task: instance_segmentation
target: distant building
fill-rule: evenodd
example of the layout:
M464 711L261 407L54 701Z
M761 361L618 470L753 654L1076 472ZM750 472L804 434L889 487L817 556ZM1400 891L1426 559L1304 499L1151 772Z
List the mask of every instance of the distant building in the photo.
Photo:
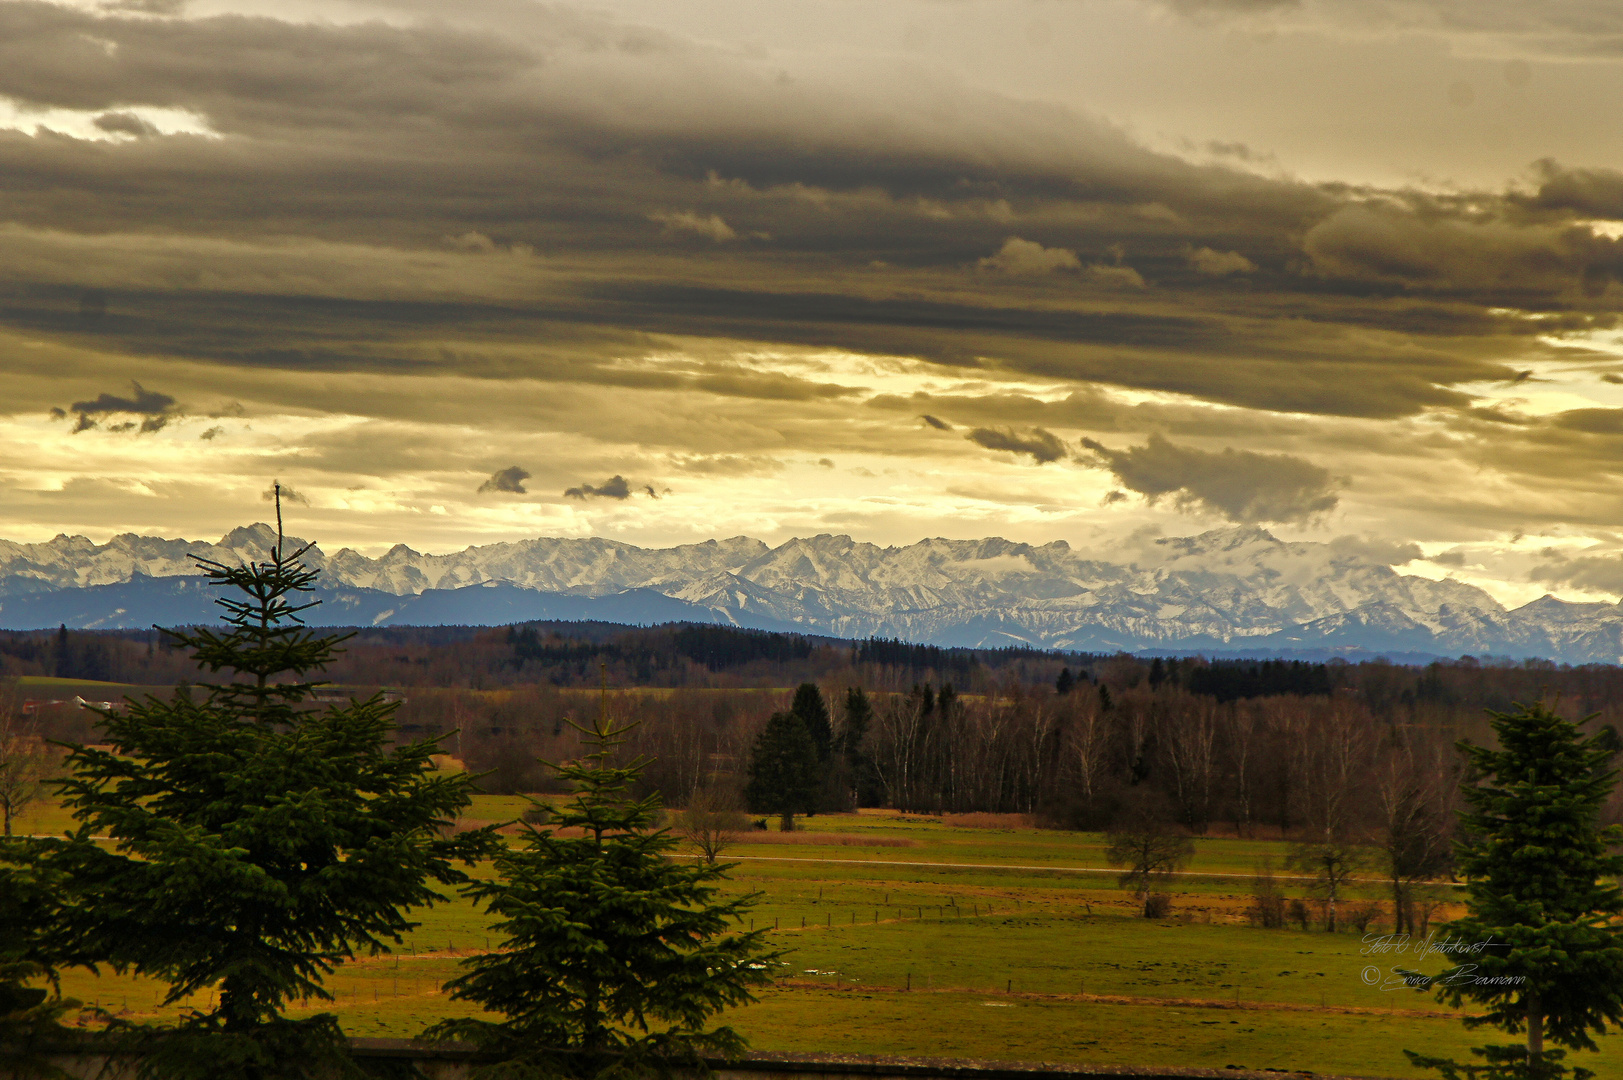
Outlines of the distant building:
M328 686L313 689L311 700L318 703L343 704L354 698L371 696L360 688ZM393 704L397 703L404 704L408 699L404 689L384 687L380 690L384 703Z
M41 710L56 708L72 707L78 710L91 709L121 713L127 712L128 706L127 701L91 701L77 695L70 699L24 699L21 709L24 716L37 716Z

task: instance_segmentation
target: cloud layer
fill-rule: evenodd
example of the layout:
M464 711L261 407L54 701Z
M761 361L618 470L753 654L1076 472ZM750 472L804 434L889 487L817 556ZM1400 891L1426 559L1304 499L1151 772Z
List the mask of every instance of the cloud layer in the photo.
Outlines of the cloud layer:
M1615 480L1623 454L1623 151L1565 136L1561 124L1623 91L1622 23L1590 5L1324 0L1058 6L1021 24L972 4L953 14L910 0L861 12L810 2L796 18L699 4L670 12L480 0L450 13L409 0L358 4L321 22L224 2L194 16L182 5L77 6L17 0L0 9L0 387L0 534L235 525L272 476L288 476L342 541L458 544L546 532L618 534L648 542L838 530L901 542L929 534L1115 537L1232 522L1348 530L1397 554L1498 544L1474 563L1517 588L1623 589L1604 569L1535 571L1525 536L1602 543L1623 509ZM1435 86L1424 108L1355 92L1373 56ZM1362 169L1366 107L1392 119L1391 146L1402 180ZM1268 81L1274 97L1239 109L1189 93L1183 78L1231 95ZM1523 153L1509 168L1482 156L1494 116ZM1290 144L1291 116L1312 106L1315 138ZM1279 74L1312 68L1325 87Z

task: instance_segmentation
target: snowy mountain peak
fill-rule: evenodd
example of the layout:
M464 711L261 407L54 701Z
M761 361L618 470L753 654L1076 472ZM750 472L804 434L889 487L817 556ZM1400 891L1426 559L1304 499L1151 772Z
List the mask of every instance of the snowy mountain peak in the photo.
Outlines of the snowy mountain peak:
M1179 557L1227 553L1258 545L1274 548L1282 548L1287 546L1264 528L1253 526L1238 526L1212 530L1190 537L1156 539L1155 543L1166 548L1170 552L1176 552Z
M744 535L655 550L604 538L537 538L429 555L398 543L376 558L346 548L329 557L316 547L306 558L323 571L322 587L349 591L336 607L359 612L377 596L376 618L408 621L455 609L456 621L512 621L523 611L603 611L629 621L680 618L768 628L795 628L847 637L890 636L949 645L1025 644L1082 649L1366 649L1416 652L1533 655L1615 662L1623 652L1623 606L1567 603L1547 597L1509 613L1483 590L1461 582L1401 574L1359 543L1284 542L1262 528L1239 527L1099 549L1075 548L1061 540L1038 546L995 536L971 541L937 538L885 548L840 533L794 538L774 547ZM103 545L68 535L35 545L0 541L0 626L53 625L59 616L41 596L145 582L140 588L161 589L163 579L197 576L197 557L224 562L266 559L275 541L274 528L257 523L229 531L217 544L124 534ZM83 625L147 625L152 620L126 602L102 616L75 600ZM449 604L457 590L470 590L467 603Z

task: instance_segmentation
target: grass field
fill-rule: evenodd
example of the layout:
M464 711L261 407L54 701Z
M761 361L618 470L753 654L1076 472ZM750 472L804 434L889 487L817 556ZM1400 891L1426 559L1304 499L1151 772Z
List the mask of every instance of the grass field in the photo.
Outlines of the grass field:
M1463 1029L1456 1013L1413 991L1376 986L1396 963L1436 971L1441 962L1365 955L1358 934L1252 929L1243 919L1253 867L1266 856L1280 864L1284 848L1277 843L1219 838L1200 839L1190 874L1178 880L1171 918L1153 921L1136 917L1131 898L1117 889L1105 867L1098 835L968 827L884 812L811 818L805 835L788 844L775 834L748 836L723 857L736 863L728 889L760 893L752 925L775 928L770 939L787 953L787 970L758 1003L729 1017L757 1049L922 1054L1067 1062L1283 1069L1415 1077L1401 1051L1406 1048L1465 1057L1467 1046L1495 1040ZM405 1036L464 1008L438 991L463 956L493 946L483 916L463 901L421 912L421 925L396 954L346 964L331 981L335 1011L351 1034ZM155 987L130 978L69 973L65 991L129 1016L158 1014ZM1623 1055L1607 1041L1598 1055L1576 1055L1603 1080L1623 1080ZM482 796L468 817L488 821L514 817L524 802ZM45 832L63 823L57 811L33 817ZM1372 899L1383 894L1373 879L1357 890ZM1284 880L1287 892L1300 895L1302 883Z

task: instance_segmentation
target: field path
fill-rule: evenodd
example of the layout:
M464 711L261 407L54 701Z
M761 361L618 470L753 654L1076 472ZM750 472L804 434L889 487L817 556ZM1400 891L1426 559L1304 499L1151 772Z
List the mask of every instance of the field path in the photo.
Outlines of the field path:
M1222 999L1198 999L1110 994L1064 994L1015 991L1011 992L970 987L935 987L923 989L865 984L843 984L838 986L801 980L783 980L776 984L779 989L806 990L845 993L854 992L981 995L1008 1000L1048 1001L1240 1011L1290 1012L1437 1019L1465 1015L1443 1010L1423 1010L1301 1003Z
M1121 874L1118 868L1083 867L1053 865L997 864L912 860L849 859L819 857L723 855L720 861L761 861L819 863L866 866L931 867L966 869L1039 871L1089 874ZM1244 873L1205 871L1173 871L1171 875L1198 878L1220 878L1255 879L1255 873ZM1281 875L1275 875L1276 880L1297 881L1317 881L1316 877L1309 875ZM1360 877L1347 879L1354 882L1386 884L1389 879ZM1464 887L1462 882L1437 882L1452 887Z

